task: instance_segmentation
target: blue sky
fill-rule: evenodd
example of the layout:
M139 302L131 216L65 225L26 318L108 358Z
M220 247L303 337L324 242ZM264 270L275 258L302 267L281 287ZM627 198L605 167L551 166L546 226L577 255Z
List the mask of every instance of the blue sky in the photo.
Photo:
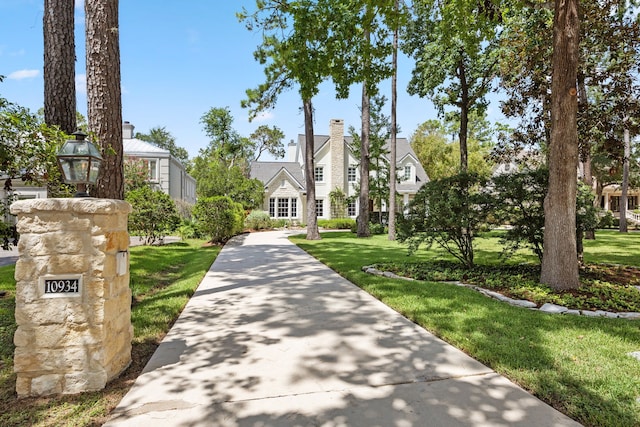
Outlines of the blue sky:
M246 89L255 87L264 80L263 67L253 60L253 52L260 41L260 35L248 32L234 15L244 6L251 10L255 7L255 0L191 0L187 1L153 0L120 0L120 36L123 118L135 125L136 132L146 132L153 127L164 126L175 138L178 145L186 148L192 158L209 143L199 119L212 107L229 107L234 118L234 127L242 136L247 136L261 124L278 126L285 134L285 144L305 131L296 87L281 96L275 109L252 122L248 122L248 112L240 107ZM43 41L42 30L43 0L0 0L0 75L7 77L0 85L0 96L35 111L43 106ZM336 100L332 84L322 84L319 95L315 99L315 134L327 134L330 118L344 119L346 127L359 127L360 87L354 87L348 100ZM412 63L405 59L400 63L398 114L401 136L409 137L419 124L437 116L428 100L410 96L405 91L411 72ZM83 1L76 0L76 50L77 108L86 116L84 20ZM384 82L380 91L389 94L390 82Z

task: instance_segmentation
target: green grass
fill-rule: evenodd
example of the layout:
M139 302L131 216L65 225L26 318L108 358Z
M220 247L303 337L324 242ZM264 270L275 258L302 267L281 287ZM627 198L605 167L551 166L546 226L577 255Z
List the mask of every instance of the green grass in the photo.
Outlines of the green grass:
M220 247L202 247L204 241L191 240L157 247L131 247L130 283L134 297L132 309L132 322L134 326L134 339L132 353L132 364L122 376L112 382L102 391L62 397L17 399L15 395L15 376L13 372L13 335L15 331L14 308L15 283L13 266L0 267L0 290L7 290L10 294L0 299L0 426L97 426L105 422L109 413L122 398L142 369L195 290L219 252Z
M295 243L351 281L410 319L517 383L557 409L587 426L640 426L640 362L627 355L633 351L640 351L640 321L573 316L551 315L511 306L486 297L473 290L437 282L396 280L367 274L360 270L364 265L413 261L428 262L449 258L441 250L421 251L409 258L405 248L381 235L361 240L348 232L323 233L321 241L305 241L303 236L292 239ZM640 234L620 235L614 232L597 232L597 240L585 244L585 260L613 263L629 262L640 266ZM476 256L477 263L498 263L500 249L496 239L480 239ZM521 252L512 262L534 262L536 258Z

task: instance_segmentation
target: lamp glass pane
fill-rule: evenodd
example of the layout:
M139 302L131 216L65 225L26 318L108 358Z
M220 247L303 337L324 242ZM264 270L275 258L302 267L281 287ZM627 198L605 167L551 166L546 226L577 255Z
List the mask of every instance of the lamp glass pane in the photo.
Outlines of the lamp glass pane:
M88 180L89 183L94 184L97 182L98 176L100 169L101 165L101 161L94 159L91 162L89 173Z

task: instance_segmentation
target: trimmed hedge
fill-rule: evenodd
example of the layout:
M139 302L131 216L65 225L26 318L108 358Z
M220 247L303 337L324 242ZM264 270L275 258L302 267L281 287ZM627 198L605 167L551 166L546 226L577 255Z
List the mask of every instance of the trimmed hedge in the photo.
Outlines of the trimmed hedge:
M241 233L243 229L245 213L242 204L234 202L227 196L213 196L199 199L193 210L193 214L197 222L198 229L206 236L210 237L211 243L224 243L235 235Z

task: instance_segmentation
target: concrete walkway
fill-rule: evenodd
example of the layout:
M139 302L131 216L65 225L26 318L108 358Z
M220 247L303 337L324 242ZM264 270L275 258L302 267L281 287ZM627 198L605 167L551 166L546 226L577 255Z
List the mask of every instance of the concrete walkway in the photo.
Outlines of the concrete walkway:
M251 234L232 239L221 252L180 317L131 389L118 406L106 426L239 426L264 427L297 426L537 426L575 426L579 425L540 401L478 362L407 320L312 258L287 240L285 231Z

